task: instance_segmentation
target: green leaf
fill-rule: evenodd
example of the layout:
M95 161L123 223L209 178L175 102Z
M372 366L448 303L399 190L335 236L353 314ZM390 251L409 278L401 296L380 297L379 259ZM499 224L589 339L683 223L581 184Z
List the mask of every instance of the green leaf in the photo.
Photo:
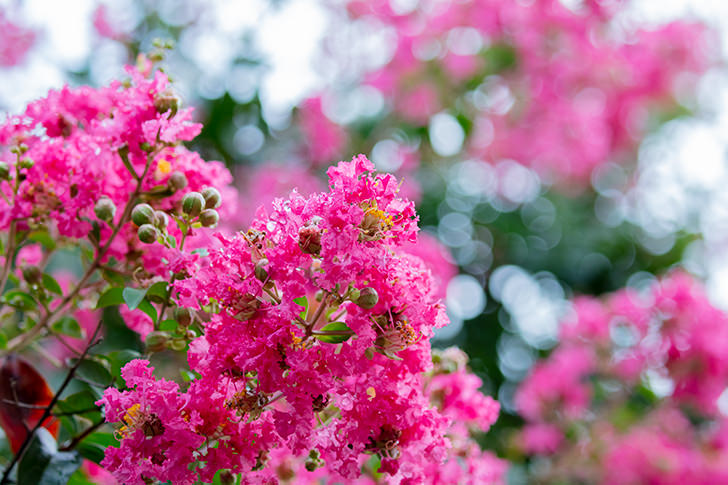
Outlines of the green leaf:
M30 310L37 307L36 301L31 294L18 289L14 289L7 292L3 295L2 300L9 305L22 310Z
M145 299L139 304L138 309L147 314L152 320L156 325L157 319L157 312L153 305L146 299Z
M165 301L168 297L168 290L167 292L168 283L164 281L160 281L155 283L147 289L146 295L148 299L152 302L157 303L161 303Z
M180 373L182 378L185 382L189 382L202 377L199 373L185 369L180 369Z
M98 309L110 306L120 305L118 304L124 303L123 293L123 289L118 287L113 287L108 290L100 296L96 308Z
M128 287L123 289L122 294L123 299L126 304L130 310L136 309L144 299L146 293L146 289L139 289Z
M1 329L0 331L0 349L2 349L6 348L7 344L7 337L3 331Z
M45 248L49 250L53 250L56 246L55 242L48 232L44 231L34 231L27 235L29 240L34 242L39 243Z
M82 361L76 372L77 376L90 383L99 385L101 387L107 387L111 384L112 378L110 371L110 367L107 362L99 360L94 360L87 358Z
M353 336L353 332L344 322L332 322L317 331L322 332L342 332L342 334L320 335L315 335L316 338L321 341L327 343L339 343L344 342ZM351 332L347 334L343 332Z
M26 485L64 485L68 483L70 477L81 466L81 457L75 452L58 452L55 440L48 430L40 427L35 433L18 467L18 483Z
M164 331L170 332L176 330L178 327L178 322L175 320L171 319L167 319L167 320L162 321L159 326L159 330Z
M98 412L100 411L99 407L95 404L96 399L93 393L87 389L73 394L58 402L57 405L60 411L67 414L83 414L91 412Z
M128 349L122 349L124 350L114 351L107 354L109 361L112 376L120 380L121 376L121 368L130 361L141 357L140 353L136 351Z
M76 319L72 317L68 316L64 316L55 322L51 326L51 330L57 333L80 339L84 337L84 333L80 325Z
M42 274L42 284L44 288L51 292L62 296L63 294L62 290L59 284L54 277L47 273Z
M304 321L307 317L308 309L308 301L306 295L301 297L296 298L292 301L297 304L304 307L303 312L302 310L299 315Z

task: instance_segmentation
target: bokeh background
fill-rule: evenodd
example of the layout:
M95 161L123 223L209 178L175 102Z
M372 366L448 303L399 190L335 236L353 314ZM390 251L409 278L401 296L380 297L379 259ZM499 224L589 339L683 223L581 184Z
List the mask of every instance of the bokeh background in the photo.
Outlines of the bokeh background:
M552 19L526 13L544 3L538 0L420 1L246 0L242 1L128 0L110 2L0 1L5 34L0 34L0 110L16 114L28 102L66 84L102 85L123 74L123 65L136 62L138 54L155 51L155 38L175 42L162 62L187 105L192 105L205 128L192 145L207 159L223 160L233 171L242 194L239 219L228 224L243 228L258 206L295 188L307 193L323 186L325 168L332 163L364 152L382 171L393 171L405 179L401 191L416 200L425 235L421 250L435 268L452 323L437 334L435 346L458 345L469 354L471 367L485 382L484 392L499 397L502 417L480 443L517 463L509 472L511 483L526 482L531 463L511 448L512 437L522 422L514 406L514 393L535 362L558 343L559 322L570 312L569 299L578 294L601 295L626 286L642 289L677 265L704 281L713 304L728 311L728 164L728 79L724 63L728 45L728 3L706 0L650 0L585 2L564 0ZM486 25L492 11L499 11L501 24L478 30L468 24ZM646 377L647 386L658 394L665 384ZM728 392L718 402L728 414Z

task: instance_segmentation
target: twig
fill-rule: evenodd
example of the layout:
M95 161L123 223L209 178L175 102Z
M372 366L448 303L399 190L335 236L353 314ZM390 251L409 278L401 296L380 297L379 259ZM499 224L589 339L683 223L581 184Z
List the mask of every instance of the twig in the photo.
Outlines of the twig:
M91 348L99 342L95 340L101 328L102 321L99 320L93 335L80 357L67 373L66 377L61 385L46 408L43 414L33 428L26 436L18 451L14 456L11 462L6 468L0 481L0 485L4 485L8 483L9 476L16 463L20 460L33 438L36 432L51 415L53 407L57 404L61 395L70 383L81 364Z
M6 254L5 262L2 269L2 273L0 275L0 292L4 291L5 285L6 285L12 263L14 260L16 227L17 223L17 219L10 222L10 228L8 238L8 244Z

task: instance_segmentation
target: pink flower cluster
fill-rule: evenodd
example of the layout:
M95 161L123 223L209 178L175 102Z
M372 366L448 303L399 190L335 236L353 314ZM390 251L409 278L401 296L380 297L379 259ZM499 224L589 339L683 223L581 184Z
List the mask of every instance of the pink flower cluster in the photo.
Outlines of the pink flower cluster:
M727 478L724 432L726 421L717 404L728 383L728 360L724 351L728 346L728 315L712 306L698 283L685 273L675 273L657 282L646 292L626 289L611 295L604 301L583 297L575 300L572 313L563 324L560 344L546 360L537 364L516 394L516 404L527 423L520 437L520 444L526 452L551 457L553 476L607 483L679 483L687 478L706 477L690 483L719 483Z
M213 250L192 277L175 282L177 304L205 312L204 335L192 341L188 353L189 368L197 376L184 393L165 381L149 381L147 363L139 360L126 367L127 392L108 390L103 399L109 421L135 422L121 428L123 452L109 454L103 463L125 483L143 483L144 477L189 484L195 474L208 482L219 469L243 474L248 482L273 483L291 473L302 473L301 484L310 477L326 476L333 480L355 480L365 468L387 475L392 483L421 483L435 480L437 468L451 456L448 467L497 482L505 466L491 454L483 454L468 433L486 430L498 415L498 404L478 392L481 381L465 372L463 354L440 359L460 362L449 366L439 363L433 371L429 340L434 329L447 323L443 305L437 300L430 272L418 258L401 250L403 244L416 239L417 219L412 202L399 198L395 177L374 172L372 162L361 156L329 168L330 190L304 197L294 191L288 199L275 200L271 211L260 210L249 231L230 237L218 235L222 247ZM168 396L163 406L156 398L164 393ZM137 443L146 438L152 447ZM464 465L454 456L467 457Z
M13 21L8 14L8 11L4 11L0 7L0 66L5 67L12 67L21 63L25 58L28 52L32 47L36 40L36 32Z
M558 0L541 0L526 2L491 0L448 2L423 0L404 12L388 0L351 0L347 3L350 16L376 21L396 33L396 46L392 59L383 67L367 74L365 82L381 91L399 117L408 123L426 127L432 115L454 105L459 110L450 114L467 117L472 127L465 145L466 154L491 162L509 158L549 175L587 183L592 169L608 161L627 161L650 124L649 112L657 107L667 112L674 107L676 83L687 74L700 74L711 64L710 39L704 26L683 21L667 24L653 30L640 29L630 30L611 21L626 2L585 1L576 9L568 8Z
M221 162L206 162L196 153L185 148L181 143L190 140L199 133L202 126L191 121L191 109L178 109L179 100L171 89L166 75L158 71L150 74L150 65L142 63L143 71L128 67L129 81L113 81L110 86L96 89L86 86L75 88L66 87L30 104L23 114L10 117L0 126L0 158L9 168L7 176L0 183L0 228L7 230L13 220L21 228L44 226L63 237L84 238L92 231L95 223L100 225L100 245L113 233L112 227L130 214L124 210L133 189L140 183L139 197L153 204L156 209L168 211L177 207L183 195L180 185L196 191L208 186L227 186L233 178ZM138 250L140 246L133 224L126 224L107 254L119 259ZM98 221L93 211L101 197L108 198L116 208L115 215L107 221ZM235 200L234 188L222 188L224 199ZM170 231L176 230L175 223L170 222ZM173 175L178 186L174 186Z

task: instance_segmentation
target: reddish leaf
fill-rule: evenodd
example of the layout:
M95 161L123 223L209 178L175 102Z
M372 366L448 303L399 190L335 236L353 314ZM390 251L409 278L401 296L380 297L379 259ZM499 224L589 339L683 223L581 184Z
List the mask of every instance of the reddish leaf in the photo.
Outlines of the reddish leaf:
M50 403L53 397L53 393L42 375L28 362L16 355L11 355L3 359L0 365L0 425L3 429L14 453L18 451L26 437L27 432L35 426L44 413L44 407ZM50 418L45 421L44 426L53 436L57 438L59 423L54 418Z

